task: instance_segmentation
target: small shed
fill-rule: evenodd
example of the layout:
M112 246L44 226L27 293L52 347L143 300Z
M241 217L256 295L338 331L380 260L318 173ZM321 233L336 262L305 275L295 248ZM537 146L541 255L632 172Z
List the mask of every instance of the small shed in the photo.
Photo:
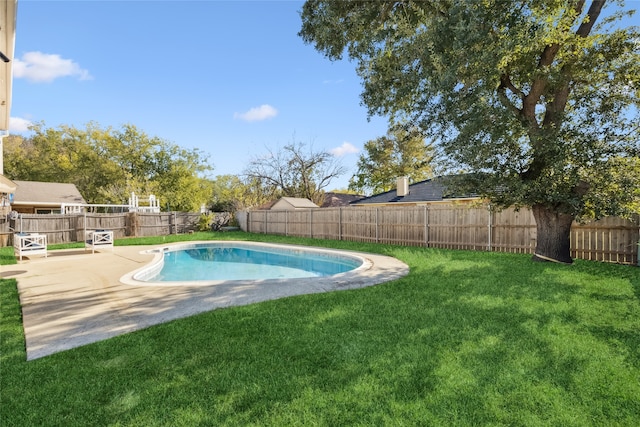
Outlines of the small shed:
M86 202L75 185L70 183L60 183L29 181L22 181L14 180L16 187L13 200L11 204L11 209L19 213L32 214L44 214L61 213L62 206L66 204L86 204Z
M303 209L318 208L319 206L314 203L310 200L305 198L282 197L271 206L270 210L298 210Z

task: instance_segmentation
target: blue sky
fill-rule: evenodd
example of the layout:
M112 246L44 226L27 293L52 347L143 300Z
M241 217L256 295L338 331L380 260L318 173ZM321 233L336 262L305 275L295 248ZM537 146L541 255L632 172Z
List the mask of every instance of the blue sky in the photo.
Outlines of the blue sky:
M299 38L301 1L44 1L18 0L11 125L10 133L29 135L25 130L28 123L43 122L48 127L70 125L82 128L89 122L117 129L129 122L151 136L156 136L186 148L197 148L208 154L214 167L212 175L239 174L253 157L277 149L295 140L335 154L349 172L331 183L329 189L346 188L365 142L386 134L387 120L375 117L368 121L365 108L360 105L361 82L355 72L355 65L347 61L331 62Z

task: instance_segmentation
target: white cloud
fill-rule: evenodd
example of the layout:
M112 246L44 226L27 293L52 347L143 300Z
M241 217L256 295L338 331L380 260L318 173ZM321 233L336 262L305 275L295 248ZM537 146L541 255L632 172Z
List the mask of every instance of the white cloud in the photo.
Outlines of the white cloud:
M250 122L255 121L260 121L272 118L278 115L278 110L271 106L267 104L260 105L262 106L252 108L244 113L234 113L234 118L239 119Z
M75 77L81 80L90 80L92 77L87 69L83 69L75 62L69 59L65 59L56 54L47 54L35 51L25 53L21 59L15 58L13 62L13 76L16 78L24 78L31 82L38 83L48 83L58 78L70 76Z
M348 142L343 142L343 144L328 151L334 156L337 157L341 157L347 154L355 153L359 153L359 149L350 143Z
M29 128L33 123L26 119L15 117L10 117L9 128L9 133L24 133L29 132Z

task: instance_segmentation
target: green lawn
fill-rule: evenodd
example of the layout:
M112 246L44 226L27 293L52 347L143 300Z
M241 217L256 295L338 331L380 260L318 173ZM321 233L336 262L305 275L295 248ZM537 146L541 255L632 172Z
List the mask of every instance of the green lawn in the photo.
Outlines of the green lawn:
M571 266L531 262L528 255L441 250L234 233L196 233L179 239L228 238L317 245L381 253L399 258L411 267L411 273L401 280L358 290L299 296L247 306L216 310L39 359L26 363L16 280L2 280L0 287L0 426L288 426L416 426L453 425L640 426L640 268L581 261ZM1 263L14 263L11 247L0 250ZM162 238L119 241L115 244L162 243Z

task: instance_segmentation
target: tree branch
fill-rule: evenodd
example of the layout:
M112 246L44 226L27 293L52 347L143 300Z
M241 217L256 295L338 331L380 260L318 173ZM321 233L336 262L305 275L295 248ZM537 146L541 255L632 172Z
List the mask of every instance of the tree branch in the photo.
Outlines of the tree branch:
M509 74L505 73L501 75L500 80L500 87L509 89L511 92L517 95L522 99L523 99L525 95L519 88L515 87L510 79Z
M505 107L511 111L518 117L522 117L522 110L516 107L509 99L506 94L506 88L501 85L498 89L497 93L500 101Z
M584 20L576 32L576 35L583 37L586 37L590 32L601 12L606 0L594 0L590 6L587 15L588 19Z
M523 113L526 117L535 119L535 108L546 88L547 84L547 79L543 77L537 77L532 83L530 92L523 100ZM561 46L558 42L545 46L540 56L537 67L538 70L542 70L552 64ZM594 0L590 8L589 13L594 9L598 14L605 0ZM578 15L584 6L585 0L578 0L575 4L573 9ZM585 23L583 22L578 31L582 29ZM598 9L596 3L602 3Z
M523 114L523 110L514 105L509 98L506 93L506 89L508 89L517 96L524 102L525 95L519 88L515 87L507 73L503 73L500 78L500 84L497 91L498 97L501 103L509 110L515 114L515 116L521 120L527 120Z
M571 73L571 68L569 64L564 64L561 69L561 74L564 79L563 83L555 92L552 99L547 105L543 126L547 126L558 121L561 112L565 110L570 91ZM584 20L576 32L576 35L583 38L588 36L601 12L606 0L594 0L591 4ZM577 14L581 11L576 10Z

